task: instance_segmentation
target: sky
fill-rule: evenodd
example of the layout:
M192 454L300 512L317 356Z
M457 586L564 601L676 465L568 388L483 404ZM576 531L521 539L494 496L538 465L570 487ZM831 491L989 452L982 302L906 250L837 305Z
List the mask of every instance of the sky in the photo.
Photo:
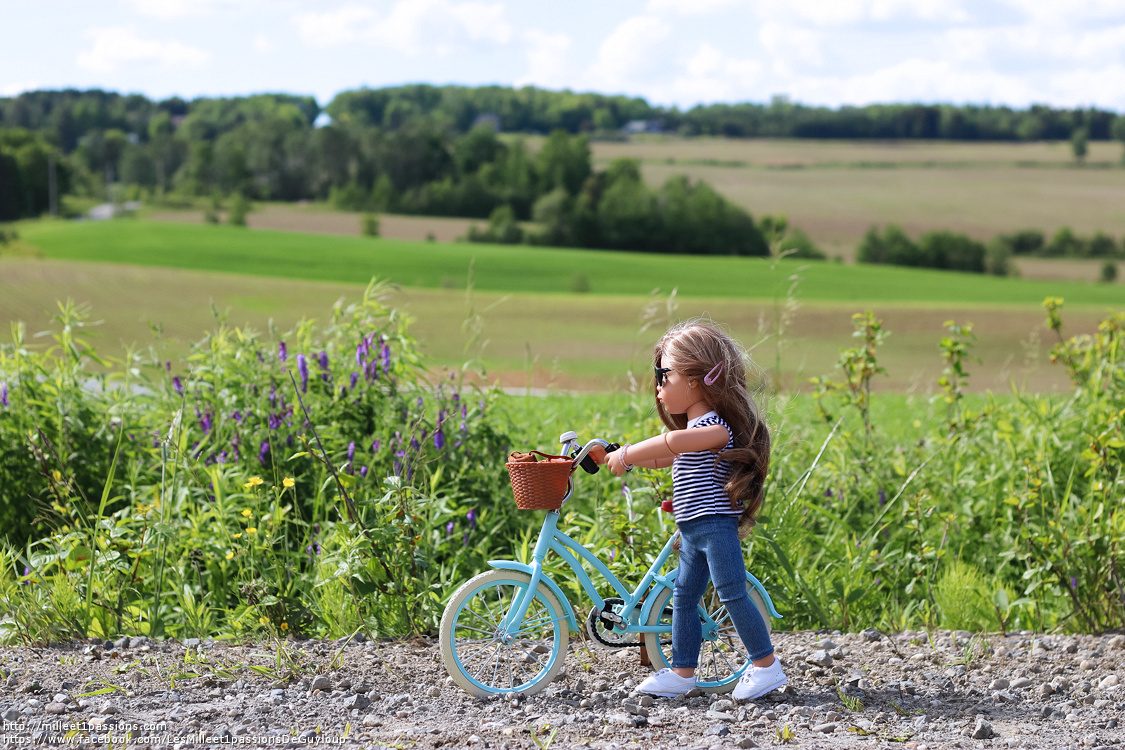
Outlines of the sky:
M654 104L688 107L701 103L769 100L777 94L807 104L832 106L903 102L1104 108L1125 113L1125 0L568 0L73 0L0 0L0 97L43 88L98 88L156 98L241 95L268 91L312 95L324 106L341 90L412 83L532 86L642 96Z

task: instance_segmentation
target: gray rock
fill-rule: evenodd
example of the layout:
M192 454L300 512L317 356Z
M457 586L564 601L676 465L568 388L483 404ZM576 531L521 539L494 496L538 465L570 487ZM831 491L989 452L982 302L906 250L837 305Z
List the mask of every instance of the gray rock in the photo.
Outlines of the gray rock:
M319 675L313 679L309 687L310 692L319 690L323 692L330 692L332 689L332 681L327 675Z
M870 627L863 630L861 634L866 641L873 642L880 640L882 637L882 633L874 628Z
M725 736L730 734L730 729L724 724L714 724L710 726L703 732L703 736Z
M1009 687L1010 683L1006 678L997 678L990 683L989 688L992 690L1003 690Z
M58 715L62 715L67 713L67 709L66 705L60 702L52 702L45 705L44 707L44 711L49 714Z
M1108 641L1107 646L1114 649L1125 649L1125 636L1121 635L1116 635Z
M1029 687L1033 684L1032 680L1025 677L1021 677L1016 679L1011 683L1010 687L1013 689L1021 689Z
M989 739L994 736L992 724L982 717L978 716L971 735L972 739Z
M347 709L353 709L362 710L371 705L371 701L366 695L357 693L352 695L344 701L344 707Z
M14 722L21 716L20 712L15 707L11 707L3 712L0 718L7 722Z
M736 716L733 714L721 711L709 710L706 715L709 719L732 723L736 721Z
M820 724L811 727L811 731L818 733L830 734L836 731L838 725L833 722L828 722Z
M759 747L758 745L751 737L743 737L733 742L736 747L746 749Z
M833 665L833 659L826 650L821 649L808 654L805 658L805 662L811 665L827 668Z

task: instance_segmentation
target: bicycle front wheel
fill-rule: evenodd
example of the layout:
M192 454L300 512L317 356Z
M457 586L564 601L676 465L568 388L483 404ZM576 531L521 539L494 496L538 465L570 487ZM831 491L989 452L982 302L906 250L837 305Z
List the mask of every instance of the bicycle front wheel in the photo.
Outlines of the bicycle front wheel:
M530 696L550 684L562 667L569 636L566 616L558 600L546 586L540 583L523 620L511 635L503 626L503 621L528 592L531 576L520 571L492 570L475 576L457 590L444 611L440 628L440 647L444 664L452 679L469 693L481 697L491 694L518 692Z
M706 692L725 693L733 690L740 676L750 662L748 655L725 605L719 600L717 591L709 583L700 604L715 623L715 628L710 632L705 624L696 674L697 687ZM666 626L666 632L645 633L644 642L654 669L668 668L672 667L672 647L671 638L673 603L673 588L662 586L653 592L654 601L647 624ZM769 633L771 629L770 614L762 596L747 580L747 593L761 615Z

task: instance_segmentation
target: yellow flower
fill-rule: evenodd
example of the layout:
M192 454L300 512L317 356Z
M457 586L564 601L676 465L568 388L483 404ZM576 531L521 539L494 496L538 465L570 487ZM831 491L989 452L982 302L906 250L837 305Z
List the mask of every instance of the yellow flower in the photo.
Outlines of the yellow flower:
M285 622L282 622L280 626L280 630L284 631L288 630L289 625Z
M265 625L269 623L269 620L265 617L263 616L259 618L259 623Z
M242 535L242 533L240 532L233 535L233 538L236 539L240 538Z
M233 551L228 551L226 554L226 558L227 560L231 560L232 559L234 555Z
M248 480L248 482L244 484L244 488L249 489L253 487L259 486L263 484L263 480L259 476L254 476Z
M295 485L295 480L290 477L285 477L283 480L283 486L286 488L293 488Z
M249 534L256 534L258 530L254 527L250 527L245 530Z
M253 513L250 509L245 509L241 511L241 515L248 518L253 517Z

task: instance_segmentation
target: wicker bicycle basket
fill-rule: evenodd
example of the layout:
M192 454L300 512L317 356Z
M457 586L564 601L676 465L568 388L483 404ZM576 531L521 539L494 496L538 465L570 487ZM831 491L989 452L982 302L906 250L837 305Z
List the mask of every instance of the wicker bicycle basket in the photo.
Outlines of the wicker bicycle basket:
M560 508L567 491L569 478L573 470L572 460L564 456L554 456L535 451L528 453L513 453L506 464L518 509L527 510L556 510ZM541 456L544 460L538 460L534 454Z

